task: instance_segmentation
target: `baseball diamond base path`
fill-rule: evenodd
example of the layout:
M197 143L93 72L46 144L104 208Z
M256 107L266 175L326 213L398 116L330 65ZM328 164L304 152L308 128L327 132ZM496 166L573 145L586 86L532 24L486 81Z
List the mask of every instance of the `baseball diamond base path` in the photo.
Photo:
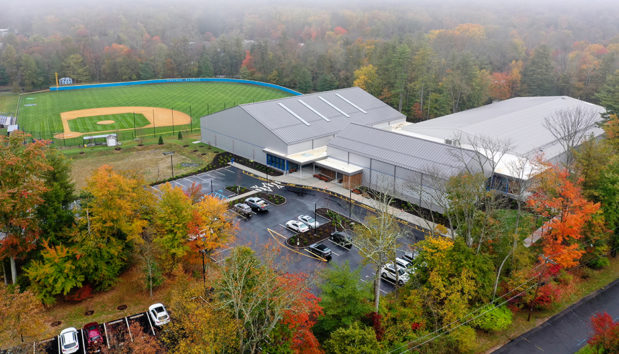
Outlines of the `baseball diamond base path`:
M86 109L63 112L60 114L61 116L64 132L56 134L54 137L59 139L72 138L81 136L88 133L73 132L69 126L68 121L73 119L85 117L99 116L130 113L142 114L150 123L142 128L171 126L176 125L187 125L191 123L191 117L185 113L165 108L153 107L128 106L126 107L110 107ZM116 130L95 132L100 134L108 132L115 132ZM119 129L122 130L131 130L129 129Z

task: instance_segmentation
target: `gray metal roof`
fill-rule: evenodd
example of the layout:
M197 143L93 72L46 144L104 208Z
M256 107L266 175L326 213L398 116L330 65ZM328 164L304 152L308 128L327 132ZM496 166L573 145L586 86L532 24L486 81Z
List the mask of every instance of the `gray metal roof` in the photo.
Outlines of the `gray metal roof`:
M357 124L350 124L348 128L338 134L328 145L328 149L332 147L364 156L380 161L411 170L423 173L436 172L442 177L450 177L464 171L467 165L473 171L479 171L477 161L482 161L486 159L475 152L456 147L377 128L369 127Z
M464 144L467 137L482 136L487 136L510 142L512 146L511 151L523 156L536 154L541 148L546 156L550 157L561 152L561 148L556 144L556 140L548 130L543 126L545 118L559 110L563 110L581 106L601 112L605 112L603 107L565 96L548 96L546 97L519 97L497 102L491 104L409 125L401 129L414 133L426 135L437 138L448 139L462 136ZM597 136L602 135L602 129L593 126L590 132Z
M348 88L290 97L255 103L239 105L240 107L280 138L287 143L294 143L335 134L345 128L351 123L357 123L365 125L374 125L386 122L405 119L404 115L358 87Z

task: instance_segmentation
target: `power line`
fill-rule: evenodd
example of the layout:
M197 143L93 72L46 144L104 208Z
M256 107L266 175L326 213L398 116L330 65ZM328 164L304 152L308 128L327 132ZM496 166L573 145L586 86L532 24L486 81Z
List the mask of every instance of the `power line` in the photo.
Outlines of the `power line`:
M485 304L461 318L450 323L432 332L407 343L389 352L392 353L398 351L419 341L441 331L446 328L450 327L452 324L460 322L464 320L473 314L480 311L493 304L495 301L504 297L520 287L528 283L532 280L537 278L540 275L538 274L530 278L507 293L487 304ZM408 348L401 353L405 353L436 339L448 333L449 333L463 325L468 323L484 314L493 310L519 296L538 284L536 281L536 284L530 286L526 289L503 302L499 305L495 305L490 309L462 323L455 327L437 335L426 341L411 348ZM581 264L571 269L572 270L587 266L591 264L598 259L606 255L601 255L583 264ZM567 252L569 250L565 250L554 254L551 257L554 256ZM532 270L546 264L545 262L537 265ZM609 251L610 252L619 249L619 246ZM546 259L550 257L544 256Z

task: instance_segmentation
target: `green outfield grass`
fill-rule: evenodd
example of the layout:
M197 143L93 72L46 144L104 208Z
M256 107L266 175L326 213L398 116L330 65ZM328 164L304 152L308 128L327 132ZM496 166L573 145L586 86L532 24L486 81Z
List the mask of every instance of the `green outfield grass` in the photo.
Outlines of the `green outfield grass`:
M123 114L118 114L94 116L78 118L69 120L68 123L71 130L75 132L80 132L84 133L89 132L106 131L120 129L130 129L135 127L140 128L149 124L150 122L141 114L125 113ZM115 123L107 124L97 124L97 122L111 120Z
M0 93L0 114L4 113L5 114L9 113L10 114L15 114L15 112L17 107L18 97L20 97L16 94L7 92L4 92Z
M192 129L199 129L199 118L205 115L219 111L243 103L254 102L290 96L287 93L273 89L245 84L225 83L168 83L164 84L142 85L122 87L98 88L69 91L34 93L21 96L18 120L21 129L31 134L36 138L51 139L54 134L63 132L60 112L91 108L123 106L143 106L169 108L189 114L192 118ZM157 127L157 132L148 131L149 134L172 133L172 128ZM190 129L190 125L186 127L176 127L176 131L184 129ZM133 128L133 121L128 128Z

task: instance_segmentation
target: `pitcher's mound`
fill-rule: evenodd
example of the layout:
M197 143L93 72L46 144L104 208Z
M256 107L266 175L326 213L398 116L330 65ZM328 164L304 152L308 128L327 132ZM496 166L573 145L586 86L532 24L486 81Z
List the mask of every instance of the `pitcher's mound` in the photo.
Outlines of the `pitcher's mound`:
M103 121L99 121L95 124L102 125L106 125L113 124L116 122L113 120L101 120Z

